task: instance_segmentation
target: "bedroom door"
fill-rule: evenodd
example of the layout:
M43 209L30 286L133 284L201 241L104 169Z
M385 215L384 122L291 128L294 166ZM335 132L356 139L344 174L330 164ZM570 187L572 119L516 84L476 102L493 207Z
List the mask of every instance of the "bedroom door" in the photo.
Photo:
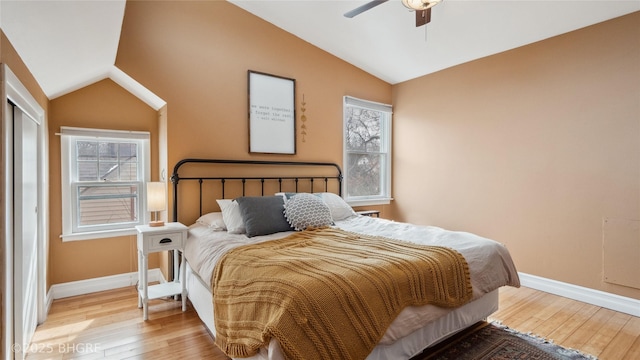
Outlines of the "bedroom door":
M38 156L39 152L38 135L40 124L34 119L26 114L18 107L10 103L9 109L13 112L14 168L14 241L13 245L14 253L14 343L22 349L27 348L30 342L38 321L38 225L38 197L39 191ZM22 359L25 355L23 351L15 351L15 359Z

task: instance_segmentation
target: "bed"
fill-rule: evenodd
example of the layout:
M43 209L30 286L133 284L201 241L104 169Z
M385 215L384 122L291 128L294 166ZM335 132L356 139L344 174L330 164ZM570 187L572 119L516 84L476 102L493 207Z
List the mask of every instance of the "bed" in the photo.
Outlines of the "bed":
M434 305L435 299L425 304L407 306L393 313L390 325L386 325L368 355L355 357L370 359L408 359L420 355L430 347L458 332L486 318L498 309L498 289L502 286L520 286L518 276L509 252L502 244L470 233L450 231L435 227L419 226L356 214L342 199L342 174L339 166L332 163L200 159L185 159L176 164L171 179L173 186L173 220L189 224L189 236L183 254L187 272L178 275L186 282L188 298L201 319L216 340L226 339L237 331L228 327L230 313L237 310L223 306L241 297L237 291L248 289L253 278L247 278L252 260L232 268L232 255L246 254L248 249L272 252L290 243L295 236L305 236L311 241L327 232L339 237L356 237L356 246L366 243L399 246L444 249L464 258L464 267L458 273L467 273L466 299L443 306ZM244 352L228 346L225 341L223 348L241 358L280 360L289 357L309 358L308 353L291 351L291 343L304 342L285 337L298 337L298 332L289 333L274 331L266 343L255 351ZM334 329L350 329L344 319L335 317L322 325ZM295 209L306 209L317 205L322 210L318 216L296 215ZM328 349L325 354L311 357L347 358L353 355ZM264 256L254 254L255 258L268 258L271 264L277 263L278 255ZM462 292L463 284L453 284L449 293ZM214 302L219 315L218 325L214 316ZM277 207L280 202L287 205L284 211ZM283 215L287 227L279 224ZM339 345L350 337L334 341ZM357 345L342 344L349 350ZM326 223L329 215L329 226L315 226ZM255 263L258 270L266 265ZM319 321L302 316L305 321ZM234 271L241 275L229 278ZM300 283L309 283L305 277ZM334 342L327 340L325 346Z

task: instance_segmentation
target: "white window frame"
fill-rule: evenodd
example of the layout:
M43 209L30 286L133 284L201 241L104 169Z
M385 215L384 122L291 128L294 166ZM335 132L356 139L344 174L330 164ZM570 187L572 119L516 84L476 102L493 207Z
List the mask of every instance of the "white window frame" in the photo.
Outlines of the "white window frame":
M380 205L389 204L391 200L391 172L392 166L391 162L392 116L392 106L387 104L379 103L360 99L348 96L344 96L343 107L343 162L344 166L343 197L347 203L353 206L357 206ZM381 170L381 194L368 196L349 196L349 176L348 155L353 152L348 150L347 145L347 122L348 124L347 111L347 107L357 107L370 110L380 111L386 114L381 125L381 149L378 154L383 155L383 162Z
M146 209L146 188L145 184L150 178L150 132L110 130L69 127L61 127L61 152L62 210L63 232L61 236L63 241L71 241L113 237L136 234L135 226L147 223L150 217ZM79 227L77 223L78 204L77 193L77 187L84 184L77 179L75 152L76 141L87 140L97 140L118 142L123 141L134 142L138 143L138 180L118 183L118 185L136 184L138 188L138 221L124 224L115 224ZM94 186L96 182L88 182L85 184Z

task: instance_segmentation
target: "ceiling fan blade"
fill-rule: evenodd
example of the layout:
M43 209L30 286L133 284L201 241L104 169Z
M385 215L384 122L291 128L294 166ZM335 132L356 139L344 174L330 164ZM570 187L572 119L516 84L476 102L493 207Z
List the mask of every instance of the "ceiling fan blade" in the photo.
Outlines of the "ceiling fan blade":
M416 27L418 27L426 24L430 22L431 18L431 8L429 8L425 10L417 10L415 11L416 17Z
M348 18L352 18L370 9L388 1L389 0L373 0L350 11L344 14L344 16Z

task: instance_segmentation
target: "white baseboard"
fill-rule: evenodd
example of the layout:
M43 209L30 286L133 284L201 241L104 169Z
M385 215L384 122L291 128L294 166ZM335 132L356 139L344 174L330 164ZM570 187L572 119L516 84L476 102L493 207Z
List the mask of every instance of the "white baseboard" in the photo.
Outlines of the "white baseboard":
M640 300L634 299L575 285L524 273L519 273L522 286L527 287L561 296L635 316L640 317ZM49 312L53 300L67 297L120 288L135 285L138 280L138 272L122 274L52 285L47 295L46 311ZM150 282L167 282L159 268L149 269L148 278Z
M90 279L52 285L47 297L47 309L49 309L51 302L55 299L63 298L119 288L135 285L138 281L138 272L127 273ZM159 268L155 268L148 271L148 282L167 282Z
M638 300L580 286L523 273L519 273L521 285L527 287L557 295L613 310L635 316L640 317L640 300Z
M54 299L53 296L53 292L50 288L46 295L45 300L45 314L48 315L50 311ZM46 320L46 315L45 318Z

